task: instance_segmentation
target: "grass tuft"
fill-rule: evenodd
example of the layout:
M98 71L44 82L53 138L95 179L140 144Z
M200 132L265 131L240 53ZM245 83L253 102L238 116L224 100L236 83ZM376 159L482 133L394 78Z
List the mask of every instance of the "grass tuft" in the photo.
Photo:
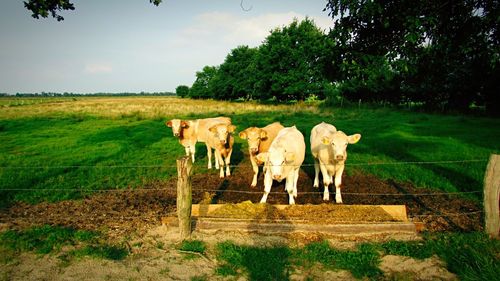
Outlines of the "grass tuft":
M326 240L321 242L315 242L305 246L305 247L297 252L297 258L302 259L311 264L316 263L322 263L326 268L348 270L357 278L362 278L367 277L371 279L375 279L381 275L382 273L378 267L380 260L376 246L368 244L363 244L359 245L356 251L335 249L330 246Z
M0 249L5 252L16 253L27 251L32 251L38 254L60 253L64 246L72 246L77 249L71 250L61 255L62 260L68 261L72 257L76 257L89 256L99 258L114 260L119 260L123 259L129 254L125 247L103 244L99 241L100 235L96 232L77 230L70 228L45 225L44 226L34 227L21 231L10 230L0 233Z
M286 247L265 247L265 248L245 246L240 246L236 245L231 242L224 242L217 245L218 257L222 262L216 270L216 273L223 276L236 275L242 271L246 272L251 280L288 280L289 276L290 264L289 259L291 255L291 250Z
M206 245L203 241L197 240L183 240L179 248L180 250L185 251L194 252L202 254L204 254L206 250Z
M500 268L498 265L500 261L500 241L488 238L486 234L482 233L442 233L438 234L427 235L423 242L403 242L391 241L380 245L386 254L402 255L420 259L427 258L433 255L436 255L446 262L449 271L458 275L461 280L496 280L500 274Z

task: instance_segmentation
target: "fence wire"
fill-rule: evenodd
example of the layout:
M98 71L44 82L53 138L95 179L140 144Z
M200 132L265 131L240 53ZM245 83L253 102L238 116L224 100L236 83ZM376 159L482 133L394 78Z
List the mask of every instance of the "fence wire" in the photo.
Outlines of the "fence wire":
M106 168L115 169L126 168L124 169L157 168L177 168L177 165L59 165L50 166L48 165L31 165L29 166L0 166L0 169L94 169L101 169ZM409 161L387 162L377 162L355 163L345 163L346 166L373 166L396 165L424 165L447 164L469 163L482 162L487 162L489 159L467 159L465 160L454 160L432 161ZM231 168L251 167L250 165L227 165ZM316 164L310 163L300 164L300 167L312 167ZM287 164L273 165L269 164L266 166L296 166L294 165L285 165ZM193 165L196 167L207 167L204 165ZM323 164L326 166L335 166L335 164Z
M129 165L56 165L52 166L48 165L10 166L0 166L0 169L8 170L35 169L154 169L177 168L177 165ZM141 191L146 192L157 191L165 191L169 194L176 194L176 187L170 188L122 188L92 189L80 187L74 188L46 188L42 189L32 188L0 188L0 191L31 191L68 192L74 192L85 193L89 192L98 193L102 192L119 193L134 192ZM450 164L473 163L487 162L489 159L466 159L464 160L422 161L377 162L353 163L345 163L346 166L369 166L414 165L433 165ZM343 195L368 196L418 197L423 196L445 196L471 194L478 194L483 192L481 189L474 191L441 192L425 193L414 193L410 194L396 193L374 193L342 192ZM436 214L416 214L407 216L411 219L418 219L428 217L455 217L475 215L484 213L484 211L470 211L472 212L448 213L440 212ZM175 214L145 214L141 216L115 216L103 213L101 217L121 219L140 219L146 221L155 221L166 215L176 215ZM204 192L213 193L231 193L254 194L262 195L262 191L257 190L253 191L241 190L211 189L194 188L191 192L196 193ZM296 192L300 195L315 194L323 193L323 188L316 191ZM271 194L280 194L287 195L289 192L281 191L271 191ZM303 219L300 220L288 219L283 221L293 222L308 221ZM230 168L240 168L246 165L229 165ZM315 164L305 163L300 167L311 167ZM195 168L206 168L206 165L194 165ZM241 219L251 221L253 219ZM279 165L283 167L288 165ZM252 167L248 164L247 167Z

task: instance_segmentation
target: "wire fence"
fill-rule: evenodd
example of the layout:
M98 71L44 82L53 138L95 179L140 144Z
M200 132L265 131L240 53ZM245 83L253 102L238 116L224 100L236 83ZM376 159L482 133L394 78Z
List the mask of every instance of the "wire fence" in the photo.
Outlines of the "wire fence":
M55 165L51 166L47 165L31 165L27 166L0 166L0 169L104 169L102 168L118 169L122 168L129 169L138 168L136 169L145 168L176 168L176 165ZM449 164L472 163L483 162L487 162L489 159L467 159L465 160L454 160L432 161L409 161L387 162L377 162L355 163L345 163L346 166L373 166L396 165L426 165ZM311 167L316 164L311 163L302 163L300 167ZM267 166L297 166L284 164L277 165L267 164ZM243 167L241 165L227 165L231 168ZM322 164L326 166L335 166L335 164ZM195 165L195 167L204 167L207 165Z
M146 192L157 191L170 193L176 195L176 186L169 187L135 188L106 188L102 189L81 187L71 188L0 188L0 191L10 191L14 192L21 191L73 192L92 193L108 192L113 193L136 192ZM0 166L0 169L8 170L37 169L141 169L154 169L177 168L177 165L128 165L54 165ZM475 163L486 163L489 159L466 159L464 160L417 161L379 162L351 163L345 163L346 166L365 166L420 165L437 165L452 164ZM436 192L410 193L376 193L346 192L342 191L342 195L365 196L382 196L405 197L444 196L450 196L472 194L481 194L483 190L476 190L474 191ZM447 213L438 211L432 214L413 214L409 215L409 219L419 219L431 217L455 217L480 215L485 212L480 210L478 211L470 211ZM196 193L206 192L211 193L221 193L262 194L261 190L250 191L246 190L212 189L200 188L194 187L191 192ZM151 221L150 214L145 213L137 216L129 216L106 214L102 214L102 217L122 219L139 219L147 221ZM319 189L316 191L309 191L297 192L298 195L320 194L323 191ZM281 191L272 191L271 194L278 194L287 195L289 192ZM315 164L305 163L300 167L311 167ZM229 165L230 168L240 168L245 165ZM199 164L195 168L207 166ZM160 214L153 215L159 219ZM302 219L297 221L307 221ZM292 219L286 221L295 221Z

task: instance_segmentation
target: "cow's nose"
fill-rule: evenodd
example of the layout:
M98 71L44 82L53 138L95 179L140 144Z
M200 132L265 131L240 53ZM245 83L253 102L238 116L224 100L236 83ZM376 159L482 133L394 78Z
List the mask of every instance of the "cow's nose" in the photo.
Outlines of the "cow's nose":
M179 133L174 133L174 136L177 137L179 136Z
M273 174L273 179L277 180L281 179L281 175L277 174L275 174L274 176Z
M344 159L343 155L337 155L336 158L336 160L340 161Z
M225 144L226 142L226 140L220 140L221 144Z

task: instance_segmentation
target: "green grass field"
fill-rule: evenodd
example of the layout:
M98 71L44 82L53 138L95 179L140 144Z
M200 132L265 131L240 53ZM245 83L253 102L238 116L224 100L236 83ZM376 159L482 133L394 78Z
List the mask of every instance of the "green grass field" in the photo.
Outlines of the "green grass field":
M287 126L296 125L305 135L307 147L305 164L312 164L309 148L309 134L312 127L322 121L331 123L348 134L361 133L362 137L358 144L350 146L347 173L359 172L370 173L382 178L410 182L420 187L428 187L452 192L481 190L484 173L489 155L500 151L500 120L468 116L449 116L400 111L391 109L353 108L325 108L321 106L301 103L289 105L265 105L254 103L235 103L159 97L126 97L106 98L90 97L86 98L25 99L17 98L0 98L0 196L5 204L15 199L30 202L55 201L80 197L95 190L136 187L176 177L175 159L184 155L184 150L173 136L171 130L164 125L165 121L172 118L184 118L189 119L222 115L230 116L239 131L251 126L263 126L276 120ZM247 149L245 142L237 137L232 163L250 164L248 159L243 159L243 151ZM206 150L203 144L197 144L197 173L206 173ZM304 169L312 172L312 167L305 165ZM431 163L443 161L459 161L448 163ZM479 160L471 162L460 162L463 160ZM479 200L481 194L472 194Z

